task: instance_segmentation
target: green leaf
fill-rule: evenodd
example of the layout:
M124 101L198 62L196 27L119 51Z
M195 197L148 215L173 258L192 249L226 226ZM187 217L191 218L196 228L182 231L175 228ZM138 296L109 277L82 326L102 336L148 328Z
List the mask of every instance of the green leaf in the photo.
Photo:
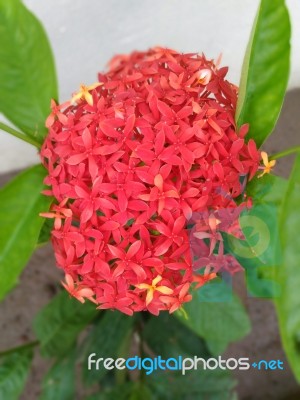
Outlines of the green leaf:
M38 239L37 245L40 246L44 245L45 244L50 241L51 235L51 233L54 227L54 220L52 219L46 218L42 226Z
M80 332L84 329L99 312L94 304L87 302L83 304L69 296L66 291L62 291L48 304L39 312L34 321L34 330L41 343L41 355L48 357L54 356L59 357L65 355L72 349Z
M180 372L172 373L155 373L149 376L149 383L153 393L155 394L155 400L199 400L205 399L212 400L231 400L236 399L235 394L233 391L236 385L236 381L233 379L228 371L223 371L219 369L211 370L191 370L182 376Z
M271 203L277 206L277 207L281 207L282 201L285 193L287 189L287 180L283 178L273 175L267 174L260 178L253 178L247 185L246 191L247 195L253 199L254 206L257 204L265 204L267 205Z
M46 375L43 380L42 387L42 392L38 400L73 400L75 396L75 362L74 351L67 357L57 361L54 365L49 371Z
M266 139L272 131L278 118L282 105L287 85L289 75L290 59L290 36L291 32L289 16L284 0L261 0L260 6L254 23L245 56L242 71L236 115L236 120L239 127L245 123L250 123L250 131L248 136L254 139L259 147Z
M34 15L24 6L20 0L0 0L0 111L16 126L30 136L36 136L41 142L47 131L45 127L45 120L50 112L50 100L58 97L56 74L53 57L49 43L43 27Z
M84 400L142 400L156 400L156 398L152 396L152 394L150 390L144 383L140 382L127 382L127 383L111 388L106 388L100 393L89 396Z
M230 343L240 339L250 332L250 322L246 312L239 299L236 295L232 293L232 288L224 282L213 281L207 284L193 293L193 300L184 306L187 315L187 319L181 314L176 311L175 316L184 324L201 337L207 341L208 348L213 355L218 355L224 351Z
M0 235L0 300L16 285L19 276L34 250L37 242L40 230L44 220L43 218L39 217L39 213L48 210L51 200L47 197L40 194L43 188L43 180L46 174L45 169L41 166L35 166L24 171L4 187L0 189L0 202L1 206L0 213L1 226Z
M299 258L300 240L299 230L300 228L300 156L298 155L296 159L292 173L289 180L287 191L284 198L280 222L280 234L282 245L282 256L283 262L281 268L278 269L278 277L281 289L281 296L276 299L275 302L279 320L279 325L284 348L288 359L297 380L300 382L300 316L299 312L300 306L300 298L299 294L300 280Z
M267 175L262 178L255 178L247 185L247 195L251 197L253 201L253 207L243 212L240 218L240 224L244 233L246 240L240 240L232 236L223 234L226 251L232 254L246 270L247 282L247 287L251 296L270 298L278 296L279 290L279 286L277 280L277 271L280 267L282 258L278 222L283 198L287 188L287 181L279 177L270 175Z
M33 348L20 348L20 349L2 356L0 356L0 399L14 400L18 400L20 395L23 391L30 368L33 355Z
M95 358L115 358L119 357L119 352L124 342L132 332L133 324L136 318L128 316L117 311L106 311L102 317L95 324L87 338L84 346L83 357L84 362L83 369L83 381L88 385L95 383L105 376L108 371L100 363L98 371L94 368L88 371L87 362L89 354L96 353Z
M137 382L133 384L133 387L130 392L129 397L124 397L124 400L141 400L139 399L148 400L155 400L155 398L154 398L151 390L147 387L145 383L139 382ZM116 397L119 399L120 397L121 396Z
M143 338L147 344L155 354L162 356L164 358L183 356L184 357L188 357L196 354L200 357L208 357L209 355L205 343L201 338L175 318L175 317L167 313L160 313L160 315L156 317L151 316L147 322L143 330Z

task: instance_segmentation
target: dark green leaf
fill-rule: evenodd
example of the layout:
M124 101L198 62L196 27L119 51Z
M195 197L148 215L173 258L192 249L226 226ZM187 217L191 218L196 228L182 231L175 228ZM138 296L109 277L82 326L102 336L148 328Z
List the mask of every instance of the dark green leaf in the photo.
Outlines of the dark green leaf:
M299 257L300 241L299 228L300 230L300 156L297 156L293 170L289 180L288 187L283 203L280 221L280 234L282 245L282 264L278 271L278 275L281 291L281 296L276 299L275 302L279 319L279 324L284 348L291 366L299 383L300 381L300 316L299 312L300 306L300 298L299 294L300 280Z
M124 384L117 386L113 388L108 388L97 394L91 395L84 400L144 400L155 400L156 398L152 396L151 392L148 387L140 382L129 382Z
M141 400L139 399L148 400L152 400L156 399L154 398L151 390L147 387L145 383L140 382L136 382L130 392L129 397L124 397L124 400Z
M18 400L21 393L25 385L28 374L30 367L33 355L33 348L23 348L7 354L7 355L0 356L0 399L7 400Z
M153 317L151 316L147 322L143 331L143 338L147 344L156 354L166 358L173 357L183 356L183 357L197 354L198 356L205 357L209 355L204 341L197 335L180 322L173 316L166 313L160 313L159 317Z
M62 356L70 351L75 343L78 335L91 321L99 312L94 304L87 302L83 304L72 298L64 291L62 291L48 304L42 309L36 317L34 323L34 329L37 336L41 343L41 353L45 356L54 356L58 357Z
M37 245L41 246L45 244L50 241L51 235L51 231L53 230L54 224L54 220L52 219L47 218L44 223L41 229L38 239Z
M50 112L50 102L51 98L57 99L57 86L54 62L50 46L44 30L41 24L33 14L27 10L20 0L0 0L0 111L19 128L30 136L37 136L41 142L46 133L45 119Z
M94 369L88 370L87 365L87 361L90 354L96 353L95 358L111 358L124 357L119 353L124 341L128 339L128 337L131 333L134 321L134 317L131 317L116 311L107 311L99 321L97 321L86 340L84 348L84 354L83 358L84 362L83 369L83 379L85 383L89 385L96 382L105 376L108 371L100 363L99 370Z
M213 370L204 370L191 370L186 372L186 375L181 375L180 372L164 374L166 373L155 373L149 376L149 381L152 391L155 395L155 400L207 400L232 400L236 399L235 394L233 393L236 383L227 371L223 371L219 369Z
M229 343L240 339L250 332L250 322L246 312L240 301L236 295L232 293L232 288L224 282L213 281L193 292L193 300L184 306L188 318L186 318L180 313L176 312L175 315L184 324L201 337L206 340L211 353L218 355L224 351Z
M67 356L67 357L56 362L46 375L43 380L42 387L42 392L38 400L73 400L75 396L75 361L74 352Z
M248 137L252 137L259 147L273 130L281 109L288 81L290 61L290 22L288 12L284 0L261 0L260 6L254 23L251 35L246 52L242 71L236 117L237 124L240 126L244 123L250 123L250 132Z
M40 194L43 188L43 180L45 176L45 169L41 166L36 166L26 170L20 174L13 180L0 190L0 202L1 206L0 213L1 226L0 235L0 300L16 285L19 276L29 259L35 248L44 219L39 217L39 213L48 210L51 200L47 197Z

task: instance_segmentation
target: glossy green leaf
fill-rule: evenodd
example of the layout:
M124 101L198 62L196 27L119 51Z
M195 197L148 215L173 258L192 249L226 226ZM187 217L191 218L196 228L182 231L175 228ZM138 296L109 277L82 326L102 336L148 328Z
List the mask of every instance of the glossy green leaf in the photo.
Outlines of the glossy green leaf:
M72 353L65 358L58 360L48 372L43 379L42 386L42 392L38 400L74 400L75 396L75 384L76 380L75 375L75 360L74 353Z
M300 228L300 156L297 156L292 173L290 177L287 190L282 207L280 222L280 234L282 245L282 266L278 270L278 275L281 291L281 296L277 298L275 302L279 320L279 325L284 348L290 364L297 379L300 383L300 300L299 292L300 282L300 236L299 232Z
M15 125L30 136L36 136L41 142L46 133L45 120L50 111L50 102L51 98L57 99L57 82L53 57L49 43L43 27L34 15L24 6L20 0L0 0L0 111Z
M83 382L89 385L96 382L97 382L107 374L108 370L105 369L101 363L98 370L94 368L88 371L87 361L90 354L96 353L95 358L111 358L124 357L119 352L124 342L132 332L133 324L135 319L134 318L118 312L107 311L95 324L88 336L84 345L83 358L84 365L83 366Z
M41 352L43 356L52 356L59 357L68 353L73 347L80 332L96 317L99 312L94 304L87 302L83 304L68 295L66 291L62 291L48 304L39 312L34 321L34 331L41 344Z
M0 354L0 399L7 400L18 400L20 395L22 392L25 385L30 368L33 355L33 348L20 348L20 349L2 356Z
M256 142L259 147L271 133L278 118L282 105L288 81L290 62L290 22L288 12L284 0L261 0L260 4L252 30L245 56L242 71L239 95L236 114L236 120L239 127L245 123L250 123L250 131L248 137L252 137Z
M45 196L41 195L43 188L43 180L45 176L45 169L41 166L35 166L24 171L4 187L0 189L0 202L1 206L0 211L1 228L0 233L0 300L16 285L19 276L29 259L35 248L44 219L39 216L39 213L48 210L51 200Z
M208 348L212 354L218 355L224 351L230 343L240 339L250 332L250 322L246 312L238 297L232 292L232 288L224 282L212 281L201 288L193 292L193 300L185 304L184 308L188 317L186 318L179 312L175 313L176 317L184 324L194 332L207 341Z

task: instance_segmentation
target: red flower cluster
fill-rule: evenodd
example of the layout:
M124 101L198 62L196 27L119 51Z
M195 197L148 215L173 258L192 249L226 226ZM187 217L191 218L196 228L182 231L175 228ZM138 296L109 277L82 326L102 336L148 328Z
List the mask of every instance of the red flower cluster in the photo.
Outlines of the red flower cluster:
M237 95L237 88L224 79L228 68L218 69L217 64L197 54L181 54L169 49L155 48L145 52L135 52L127 56L117 56L111 61L109 72L99 75L99 83L89 87L83 86L70 102L59 105L52 103L52 112L46 122L49 132L41 151L42 162L50 173L44 182L52 188L46 194L53 195L58 201L45 216L55 218L52 240L58 265L66 274L66 289L82 302L87 298L97 304L101 309L114 308L130 315L137 311L147 310L156 315L162 310L174 311L192 298L188 291L194 281L200 286L216 275L209 270L205 276L194 275L190 241L186 224L195 212L207 213L209 234L203 232L203 224L192 236L201 245L204 239L214 238L207 255L212 256L217 241L222 241L216 233L216 222L212 222L214 210L236 207L234 199L241 194L240 176L247 176L251 179L257 171L260 157L255 144L251 139L247 145L244 140L248 128L244 125L238 132L234 120Z

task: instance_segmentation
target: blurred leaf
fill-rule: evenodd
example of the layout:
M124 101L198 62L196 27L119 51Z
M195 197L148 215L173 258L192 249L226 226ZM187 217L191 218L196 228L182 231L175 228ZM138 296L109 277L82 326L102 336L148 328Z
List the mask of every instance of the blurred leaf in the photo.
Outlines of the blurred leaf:
M65 358L58 360L54 365L48 372L43 379L42 386L42 392L38 400L73 400L75 397L75 384L76 380L75 373L75 361L74 352L70 352L72 353Z
M300 316L299 312L300 306L300 298L299 294L300 280L300 268L299 261L300 237L299 233L300 225L300 156L298 155L296 159L292 173L290 177L287 190L283 202L279 228L283 252L282 256L283 262L281 268L278 269L278 274L281 290L281 296L275 300L279 321L279 325L284 348L288 359L296 378L300 383Z
M239 127L245 123L250 123L250 128L249 136L254 139L259 147L271 133L278 118L283 101L288 81L290 62L290 22L288 13L284 0L261 0L260 6L256 17L244 59L240 84L240 88L236 114L236 120Z
M201 288L194 291L192 301L185 304L184 308L188 316L187 320L181 313L177 312L174 315L184 324L201 337L206 340L210 351L213 355L218 355L224 351L230 343L240 339L250 332L250 322L246 312L239 299L236 295L232 293L232 288L223 282L219 283L214 281L207 284Z
M182 375L180 372L172 373L155 373L149 376L149 383L156 400L206 400L232 400L236 399L235 394L233 391L236 385L236 381L233 379L228 371L223 371L219 369L213 370L191 370L186 372L186 375Z
M56 75L53 57L50 46L43 27L34 15L24 6L20 0L0 0L0 111L18 127L30 136L37 136L41 142L46 133L45 120L50 112L50 98L58 99Z
M95 323L84 344L84 352L83 381L88 385L97 382L107 374L108 370L106 370L100 362L99 371L94 368L90 370L87 369L87 364L88 356L93 353L96 353L95 359L98 358L115 358L119 357L119 351L123 344L123 341L126 340L131 333L135 318L128 316L117 311L106 311L102 317Z
M33 355L33 349L26 347L4 355L0 355L0 399L7 400L18 400L21 393L25 385L26 381L30 368Z
M166 358L173 357L184 356L197 355L203 357L207 357L209 354L203 340L179 321L173 316L166 313L160 313L160 315L156 317L151 316L143 329L143 338L147 344L156 354Z
M76 341L78 335L91 321L99 312L94 304L87 302L83 304L68 295L66 291L62 291L48 304L38 313L34 321L34 330L41 344L41 354L44 356L52 356L59 357L68 353L72 348Z
M279 216L284 195L287 189L287 181L276 176L267 175L259 179L255 178L247 185L247 195L253 199L253 207L243 212L240 218L240 223L246 240L240 240L230 235L224 235L225 250L233 255L246 270L248 290L252 296L270 298L278 296L279 290L280 289L277 281L277 270L281 266L282 258L278 224Z
M124 384L117 386L113 388L109 388L102 391L101 392L87 397L85 400L142 400L155 400L156 398L152 396L150 389L144 384L140 382L129 382Z
M1 206L0 213L1 224L0 237L0 300L16 285L19 276L29 259L35 248L41 227L43 223L44 219L39 216L40 212L48 210L51 200L40 193L43 188L43 180L46 173L44 168L39 165L28 169L21 173L4 187L0 189L0 202Z
M123 399L126 400L124 399L132 400L141 400L139 399L148 400L154 400L154 398L151 390L147 387L145 383L139 382L135 383L134 382L134 386L131 391L129 397Z

